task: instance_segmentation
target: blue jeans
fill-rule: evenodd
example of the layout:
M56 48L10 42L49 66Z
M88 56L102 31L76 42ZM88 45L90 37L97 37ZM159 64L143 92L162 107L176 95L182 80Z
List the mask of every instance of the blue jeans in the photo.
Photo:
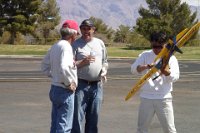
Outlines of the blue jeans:
M58 86L52 85L51 88L49 95L50 99L52 103L51 123L51 126L50 133L71 133L73 119L74 105L74 93L71 91L65 88L60 87Z
M103 97L103 89L101 81L94 83L88 84L88 83L81 80L78 81L78 86L75 95L75 104L74 109L75 107L74 114L74 119L73 124L72 133L84 133L84 126L85 128L85 133L98 133L98 120L100 109L102 103ZM83 125L84 119L85 121L85 125Z

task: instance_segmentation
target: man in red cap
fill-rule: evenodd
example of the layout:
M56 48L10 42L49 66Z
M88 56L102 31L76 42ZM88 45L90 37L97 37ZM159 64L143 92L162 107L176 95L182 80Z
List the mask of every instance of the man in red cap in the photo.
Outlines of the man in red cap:
M45 56L42 62L41 68L44 73L52 79L50 93L49 91L49 96L52 103L51 125L50 133L71 133L73 117L74 109L74 93L76 89L77 83L77 69L75 63L74 64L73 51L71 45L75 40L77 36L79 27L77 22L73 20L66 20L63 24L60 30L60 33L62 38L50 48L48 52Z

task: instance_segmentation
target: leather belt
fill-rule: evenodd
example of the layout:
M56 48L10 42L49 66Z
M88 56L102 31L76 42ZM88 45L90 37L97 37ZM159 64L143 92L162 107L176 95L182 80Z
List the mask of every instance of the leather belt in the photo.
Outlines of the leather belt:
M78 79L78 81L84 82L88 84L95 84L99 82L101 80L95 81L90 81L83 79Z

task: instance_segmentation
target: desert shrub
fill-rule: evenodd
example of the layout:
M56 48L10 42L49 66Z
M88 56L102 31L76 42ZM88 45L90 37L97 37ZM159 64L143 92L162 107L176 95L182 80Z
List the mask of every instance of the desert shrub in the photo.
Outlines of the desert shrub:
M4 31L2 35L0 40L1 44L9 44L10 42L11 36L10 32L6 31Z

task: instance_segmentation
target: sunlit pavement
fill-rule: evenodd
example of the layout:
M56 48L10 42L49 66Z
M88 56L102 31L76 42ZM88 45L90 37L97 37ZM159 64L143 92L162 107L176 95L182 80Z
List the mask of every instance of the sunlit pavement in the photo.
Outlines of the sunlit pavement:
M50 80L40 72L40 66L41 58L33 58L29 57L23 58L1 58L0 59L0 133L45 133L49 132L50 120L50 113L51 107L48 96ZM126 95L139 77L130 74L130 66L133 60L129 59L109 59L110 65L108 76L108 81L104 87L104 100L101 112L99 127L99 133L135 133L137 124L137 116L139 100L138 94L134 96L128 101L123 101ZM178 133L195 133L199 131L200 117L199 113L200 111L200 89L199 85L200 77L200 61L179 61L181 74L180 80L174 84L174 93L173 91L174 100L175 122ZM161 133L162 131L161 127L156 117L155 117L151 125L150 133Z

